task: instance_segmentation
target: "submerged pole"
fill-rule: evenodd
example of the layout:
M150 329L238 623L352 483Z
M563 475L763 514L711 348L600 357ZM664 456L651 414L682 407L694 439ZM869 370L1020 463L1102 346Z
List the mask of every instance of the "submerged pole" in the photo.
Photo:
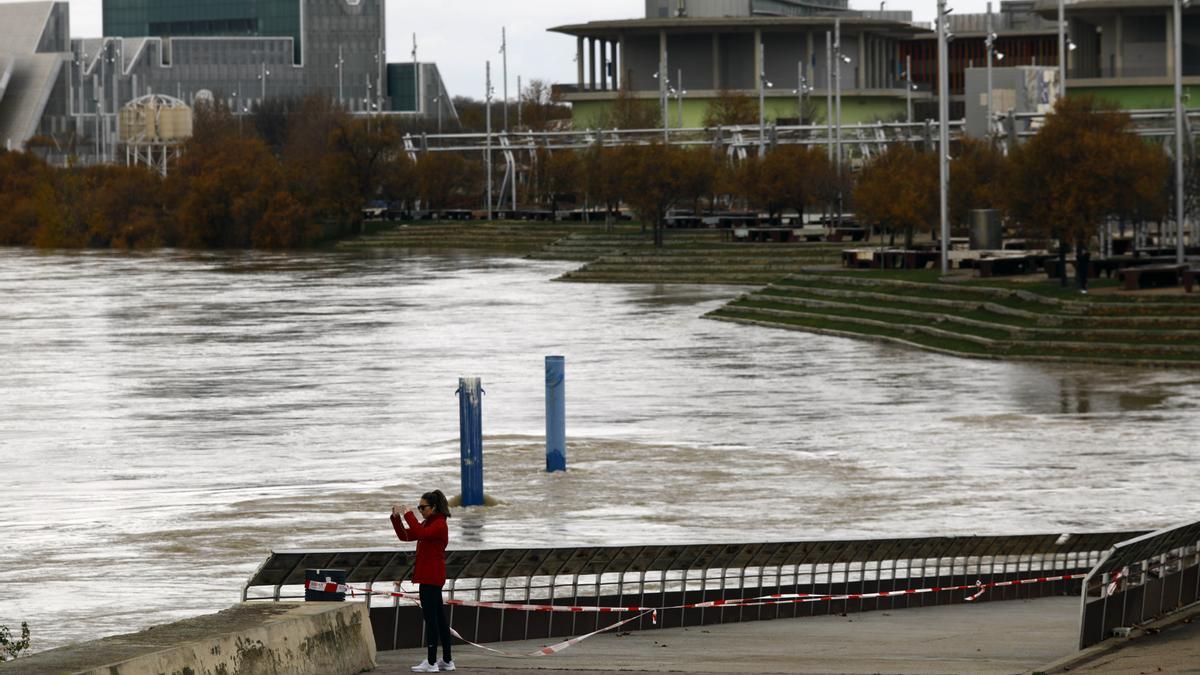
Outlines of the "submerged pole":
M482 414L481 410L482 396L481 379L477 378L460 378L458 393L459 398L462 506L483 506Z
M546 406L546 472L566 471L565 423L565 360L563 356L546 356L545 362Z

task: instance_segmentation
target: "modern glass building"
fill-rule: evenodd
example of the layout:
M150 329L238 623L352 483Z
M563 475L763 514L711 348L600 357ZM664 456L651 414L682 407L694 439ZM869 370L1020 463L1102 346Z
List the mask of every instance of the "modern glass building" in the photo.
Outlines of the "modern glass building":
M150 93L175 97L190 105L202 98L222 102L236 114L247 114L269 99L296 99L312 95L327 97L355 113L411 113L455 123L457 118L435 64L388 64L386 58L384 0L103 0L104 38L69 39L69 6L63 1L0 4L0 147L21 147L34 135L43 135L84 163L116 160L118 114L123 105Z
M113 37L216 37L247 36L290 37L294 39L296 59L298 63L303 42L302 25L302 3L296 0L129 0L106 0L103 4L103 35Z

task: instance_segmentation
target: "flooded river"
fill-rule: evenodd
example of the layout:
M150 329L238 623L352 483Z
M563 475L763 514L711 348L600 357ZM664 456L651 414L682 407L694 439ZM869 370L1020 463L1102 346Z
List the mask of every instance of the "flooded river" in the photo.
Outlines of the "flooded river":
M1155 527L1197 516L1200 372L998 363L965 360L862 342L704 320L700 317L746 289L725 287L566 284L551 281L574 264L464 255L52 254L0 249L0 625L30 621L37 650L225 608L236 601L243 581L272 548L397 547L386 516L392 502L412 503L428 488L457 493L457 377L483 377L486 491L502 503L494 508L458 510L451 522L452 547L492 547L567 544L773 540L956 533L1005 533ZM547 476L544 466L543 356L567 356L568 473Z

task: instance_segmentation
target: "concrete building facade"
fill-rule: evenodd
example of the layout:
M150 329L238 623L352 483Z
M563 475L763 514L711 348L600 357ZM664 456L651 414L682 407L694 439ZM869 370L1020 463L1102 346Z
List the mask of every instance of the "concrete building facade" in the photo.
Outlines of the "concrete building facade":
M9 147L19 147L36 134L51 139L61 152L74 154L86 162L115 158L118 113L123 104L148 94L164 94L192 104L200 97L221 101L236 114L250 113L268 99L295 99L314 94L337 101L350 112L436 114L438 104L452 120L455 115L435 64L420 64L418 86L393 93L386 55L384 0L263 0L256 2L173 0L104 0L105 37L70 40L67 2L0 4L0 28L25 37L3 43L19 46L29 54L18 59L0 56L0 62L43 62L40 87L48 92L32 104L0 93L0 121L16 116L18 105L26 122L0 125L1 141Z
M813 99L823 99L828 91L824 33L833 31L835 18L841 25L843 62L840 67L844 123L899 119L912 98L917 121L936 116L937 40L931 25L915 24L906 12L850 12L844 3L796 2L761 3L750 0L647 0L645 19L592 22L549 29L576 38L577 81L559 88L574 107L576 125L591 126L602 118L623 86L636 98L659 101L657 73L664 62L670 87L687 93L671 100L668 115L670 125L679 127L679 109L683 110L683 127L699 127L710 104L722 88L758 98L760 71L766 73L765 107L767 120L796 121L800 104L796 91L802 71ZM1067 31L1076 48L1069 51L1066 82L1069 95L1091 94L1124 109L1167 108L1173 106L1172 0L1067 0ZM1059 65L1057 0L1002 0L992 18L995 51L1005 56L993 66L1022 69L1011 78L1037 77L1041 87L1058 85L1056 76L1044 69ZM986 14L951 14L948 24L955 37L948 47L951 117L959 120L978 104L978 93L967 101L969 71L984 68L987 60ZM1183 82L1191 101L1200 100L1200 1L1183 10ZM819 120L824 108L815 101ZM1001 104L994 111L1007 112Z
M824 98L830 77L836 73L841 79L844 120L852 122L892 119L905 114L906 92L897 58L900 44L923 30L900 18L847 14L840 16L636 19L563 26L550 29L576 38L577 80L574 87L564 87L566 99L574 105L576 124L593 125L623 87L634 97L657 101L660 95L657 74L664 65L671 88L688 91L683 103L683 127L701 126L705 109L724 91L757 97L762 88L770 121L799 117L801 76L811 98ZM826 54L826 34L835 32L835 19L840 29L842 58L835 70ZM672 125L678 126L674 98L671 104Z

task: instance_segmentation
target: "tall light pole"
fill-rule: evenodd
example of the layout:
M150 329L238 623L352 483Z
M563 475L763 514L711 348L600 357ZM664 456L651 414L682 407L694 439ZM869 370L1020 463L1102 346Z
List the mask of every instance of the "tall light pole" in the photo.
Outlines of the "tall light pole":
M508 103L509 99L508 94L507 59L507 50L506 27L502 27L502 43L500 51L502 55L503 85L503 130L507 132L509 127L508 118Z
M261 108L265 101L266 95L266 88L267 78L271 75L270 71L266 68L265 62L260 63L260 71L259 78L261 85L260 100L259 104Z
M797 114L798 122L802 127L804 124L804 97L808 90L808 84L804 74L804 63L801 59L798 63L798 84L797 89L793 92L798 95L798 105Z
M949 181L948 108L949 98L948 75L947 18L949 11L946 6L946 0L938 0L938 17L937 28L938 50L939 124L939 138L938 151L939 155L940 209L940 265L942 275L949 274L949 232L948 195Z
M907 122L911 125L913 121L913 109L912 94L914 87L912 80L912 74L911 55L906 55L905 59L906 91Z
M677 102L678 128L682 129L684 125L683 108L683 97L687 93L682 86L683 69L678 69L677 74L676 92Z
M110 162L116 164L117 146L119 139L119 130L118 126L119 114L119 76L121 72L123 61L123 40L115 43L122 53L118 54L117 49L113 49L111 56L112 64L112 114L110 153Z
M990 137L992 133L993 113L993 57L995 46L996 34L993 29L993 20L992 3L988 1L986 7L986 35L985 41L986 51L986 84L987 88L986 99L986 120L987 136Z
M412 67L414 87L414 114L420 114L420 89L419 66L417 46L417 38L415 33L412 34Z
M1067 67L1067 45L1065 11L1065 0L1058 0L1057 14L1058 20L1058 58L1059 62L1058 66L1059 90L1061 97L1065 98L1067 91L1066 81Z
M834 53L834 73L835 137L835 166L840 182L842 158L841 135L841 69L843 61L843 56L841 52L840 35L840 18L835 18L833 47ZM841 210L841 197L839 193L839 219Z
M519 74L517 77L517 127L519 128L523 127L523 107L522 84L522 78Z
M492 160L492 134L491 111L493 96L493 90L491 79L490 61L486 62L486 86L485 101L486 133L486 154L485 161L486 181L487 215L489 221L493 220L493 214L492 195L493 191Z
M339 103L339 107L344 107L344 67L343 46L339 42L338 49L338 60L334 67L338 70L338 89L339 95L338 99Z
M834 154L833 139L833 88L832 79L833 77L832 36L831 32L826 31L826 67L827 105L826 129L827 133L827 150L828 160L832 163Z
M765 89L773 85L766 79L765 64L765 44L759 43L759 66L760 64L758 85L759 101L759 154L761 158L765 153Z
M843 157L841 131L842 122L841 85L842 80L841 69L843 63L850 64L852 59L842 54L840 40L840 18L835 18L834 34L835 90L835 98L836 136L835 145L836 149L835 168L838 178L838 211L837 215L839 228L842 223L843 206L842 179L842 161Z
M1186 251L1184 240L1185 207L1184 192L1184 167L1183 160L1184 144L1183 140L1184 128L1184 114L1182 80L1183 61L1182 56L1182 6L1190 3L1185 0L1173 0L1174 20L1174 63L1175 131L1175 161L1177 264L1185 265Z
M660 112L662 123L664 145L669 143L669 128L668 91L670 87L667 72L667 60L664 52L660 57L660 66L658 71L653 76L659 81L660 99Z

